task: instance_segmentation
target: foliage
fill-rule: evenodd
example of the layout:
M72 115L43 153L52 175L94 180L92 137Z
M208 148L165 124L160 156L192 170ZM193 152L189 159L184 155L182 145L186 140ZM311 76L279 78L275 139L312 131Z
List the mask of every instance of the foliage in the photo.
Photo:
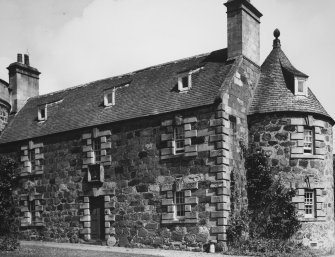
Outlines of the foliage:
M15 201L13 197L13 190L17 183L16 177L17 171L17 165L13 160L6 157L0 156L0 250L13 250L18 247L18 242L17 238L18 234L18 228L19 228L15 213Z
M240 212L231 217L230 222L230 226L227 231L227 238L229 249L229 253L236 254L255 254L267 256L314 256L312 252L307 251L301 246L289 241L290 237L299 229L301 225L297 218L296 210L292 200L295 195L295 190L284 187L279 179L274 177L268 164L268 159L261 153L247 155L246 159L247 181L248 205L248 209Z
M279 179L274 180L267 158L261 153L259 153L248 156L246 163L247 169L247 180L248 186L247 190L248 196L248 204L250 220L249 228L251 237L256 238L261 237L269 239L288 239L299 229L301 225L297 218L297 213L291 198L295 196L295 191L296 190L284 187Z

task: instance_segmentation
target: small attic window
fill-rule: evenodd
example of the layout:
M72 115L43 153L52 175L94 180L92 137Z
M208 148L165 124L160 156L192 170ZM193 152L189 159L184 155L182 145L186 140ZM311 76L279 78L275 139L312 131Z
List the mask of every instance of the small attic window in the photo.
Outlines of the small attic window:
M105 90L104 93L104 105L105 107L110 106L116 105L115 104L115 90L116 92L115 88L113 88L111 89Z
M198 72L204 68L205 67L201 67L194 69L187 72L187 73L185 72L181 73L179 77L178 78L178 91L181 92L185 92L191 89L192 85L192 76L193 74Z
M43 121L47 120L47 105L41 105L43 106L39 106L38 109L38 121Z
M182 76L178 78L178 89L181 93L181 91L186 91L190 89L192 84L192 76L190 72L189 74Z
M295 95L308 96L307 83L307 79L305 78L301 78L295 77Z

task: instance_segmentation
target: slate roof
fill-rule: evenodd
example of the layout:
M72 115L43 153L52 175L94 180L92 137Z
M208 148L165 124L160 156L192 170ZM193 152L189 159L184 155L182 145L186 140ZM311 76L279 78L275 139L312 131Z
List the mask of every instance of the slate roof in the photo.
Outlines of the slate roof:
M329 118L334 122L332 118L328 114L310 89L308 89L308 97L294 95L294 76L303 77L308 77L307 75L301 72L294 67L281 49L279 39L278 42L274 42L275 46L264 62L261 67L261 75L254 96L253 100L250 106L248 114L279 112L299 112L320 114Z
M5 143L33 138L77 129L141 117L154 115L213 104L226 77L232 67L232 63L227 63L227 48L209 53L152 67L120 76L108 78L57 92L30 98L23 107L9 123L0 138L0 143ZM186 93L180 93L177 89L177 79L183 73L200 67L204 68L192 75L192 88ZM117 86L116 93L116 105L109 107L103 107L103 91ZM37 122L38 106L49 103L47 110L47 120L43 122Z

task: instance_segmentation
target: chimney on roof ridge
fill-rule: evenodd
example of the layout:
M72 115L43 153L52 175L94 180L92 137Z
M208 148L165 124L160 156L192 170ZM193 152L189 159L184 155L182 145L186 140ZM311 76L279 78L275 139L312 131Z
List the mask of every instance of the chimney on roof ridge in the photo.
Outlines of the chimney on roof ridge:
M17 62L22 63L22 54L18 53L17 56Z
M224 4L227 8L227 29L228 41L227 39L228 47L228 59L232 60L242 55L258 65L260 65L260 19L263 15L251 4L250 0L229 0Z
M9 72L9 79L10 99L10 103L12 107L11 113L17 113L23 106L28 98L33 97L39 95L39 77L40 73L37 69L30 66L29 57L27 54L24 54L24 64L22 61L22 54L18 53L17 56L17 62L10 64L7 68Z
M28 66L30 66L29 61L29 55L28 54L24 54L24 64Z

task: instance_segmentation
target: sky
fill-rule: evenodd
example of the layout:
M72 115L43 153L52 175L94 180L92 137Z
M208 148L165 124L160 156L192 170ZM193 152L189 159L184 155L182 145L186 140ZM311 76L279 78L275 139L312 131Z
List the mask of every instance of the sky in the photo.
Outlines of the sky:
M6 68L10 63L15 62L17 53L29 53L31 66L40 70L40 94L46 93L133 71L147 67L227 47L227 33L225 0L28 0L0 0L1 15L0 20L1 45L0 50L0 77L8 82L8 72ZM335 23L335 0L251 0L252 4L264 15L261 19L261 62L271 52L274 28L279 28L281 32L280 38L283 50L297 69L310 76L308 82L309 86L331 116L335 118L334 84L333 79L335 52L335 35L333 27Z

